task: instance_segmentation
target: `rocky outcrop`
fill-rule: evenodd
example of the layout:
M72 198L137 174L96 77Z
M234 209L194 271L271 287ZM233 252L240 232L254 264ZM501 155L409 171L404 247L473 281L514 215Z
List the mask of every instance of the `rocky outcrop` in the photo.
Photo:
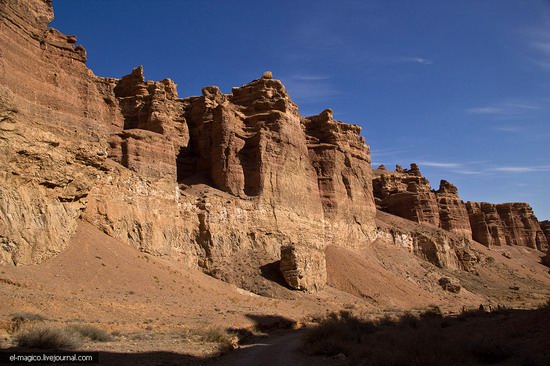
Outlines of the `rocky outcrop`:
M441 287L445 290L454 293L459 293L461 289L461 286L458 280L447 277L441 277L438 282Z
M341 246L353 247L357 243L363 242L365 237L371 235L374 227L372 219L375 215L375 208L373 204L372 181L369 149L360 133L361 127L333 120L332 110L325 110L320 115L302 118L302 123L305 128L309 158L315 170L325 221L325 241Z
M205 87L200 97L180 98L175 84L168 78L158 82L146 80L140 66L121 79L97 77L85 66L85 48L76 44L76 38L47 27L53 16L51 2L40 0L0 0L0 180L0 263L24 264L37 263L62 251L80 219L84 219L108 234L152 254L172 256L214 274L233 256L260 249L273 261L279 259L282 244L292 242L307 252L321 252L327 244L357 247L368 245L375 231L369 148L360 135L360 127L333 120L330 110L309 118L301 116L282 84L268 72L258 79L224 94L216 87ZM307 276L323 276L321 271Z
M471 239L471 233L467 210L464 204L458 195L458 190L454 185L442 179L438 191L432 190L429 182L421 173L417 165L413 163L408 170L397 166L395 171L388 171L385 167L374 170L375 176L373 183L375 199L380 209L386 212L420 223L430 224Z
M456 270L464 270L470 272L476 272L476 266L480 260L480 255L470 248L470 241L463 236L459 235L428 225L416 223L403 218L380 211L377 211L376 222L378 228L376 234L377 239L381 240L386 243L392 243L397 246L402 247L411 253L433 264L438 267Z
M110 87L85 67L86 52L83 47L75 44L77 37L64 35L46 26L53 18L51 2L45 1L0 1L0 176L2 182L0 190L0 263L24 264L41 261L63 250L76 227L76 221L86 207L87 197L99 178L105 175L103 164L107 156L107 136L122 123L114 108L104 101Z
M544 221L540 222L541 229L542 229L545 235L547 242L549 245L546 255L543 259L543 263L549 266L550 266L550 223L549 219Z
M318 250L290 244L282 247L281 252L280 269L287 284L293 289L307 291L318 291L324 288L327 280L325 256L323 252Z
M470 225L468 213L466 206L458 195L458 189L451 183L443 179L440 183L439 189L435 192L437 199L439 208L440 226L444 230L458 234L469 239L472 239L472 231Z
M549 220L545 220L540 222L540 226L546 238L548 243L550 244L550 222Z
M416 222L429 224L440 227L439 207L438 200L427 179L421 175L417 165L413 163L409 170L397 167L396 171L391 172L385 169L378 169L374 170L373 190L376 201L381 210Z
M472 229L473 239L487 246L517 245L524 246L543 251L548 250L548 242L542 229L530 206L526 203L510 203L498 204L471 202L466 203Z
M145 81L142 66L132 70L132 73L115 82L113 90L124 119L123 131L113 136L110 141L111 148L109 157L146 178L157 179L168 176L172 180L176 180L176 157L180 150L188 144L189 136L187 125L183 116L183 102L178 97L176 85L169 79L165 79L159 82Z
M457 188L450 182L442 180L437 191L432 190L426 178L422 177L416 164L411 164L411 169L407 170L397 166L396 171L389 171L384 167L375 169L373 184L375 200L379 209L415 222L432 224L462 237L475 240L487 246L516 245L525 246L542 251L546 251L548 247L548 241L541 227L530 206L526 203L512 203L498 204L471 202L464 203L459 197Z

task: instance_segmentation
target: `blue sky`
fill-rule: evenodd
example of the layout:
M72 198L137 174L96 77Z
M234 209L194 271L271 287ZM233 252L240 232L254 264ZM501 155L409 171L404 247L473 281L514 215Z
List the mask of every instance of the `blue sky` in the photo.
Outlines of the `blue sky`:
M528 201L540 220L550 218L550 0L472 0L450 1L433 0L295 1L181 1L99 0L91 1L53 0L56 19L51 25L68 34L75 34L88 52L88 65L98 76L121 77L142 63L147 79L159 80L169 76L177 83L180 96L199 95L203 86L217 85L225 92L259 77L263 71L270 70L282 81L303 115L316 114L326 108L332 108L336 119L361 125L367 142L371 146L373 165L384 163L388 167L416 162L436 189L441 178L457 184L462 200L496 202Z

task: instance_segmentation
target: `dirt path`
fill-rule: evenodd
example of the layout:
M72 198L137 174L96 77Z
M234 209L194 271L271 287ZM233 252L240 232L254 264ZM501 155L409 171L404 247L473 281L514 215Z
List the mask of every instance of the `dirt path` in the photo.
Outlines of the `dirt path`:
M306 355L301 352L302 338L306 330L298 330L262 339L253 344L246 345L210 363L209 366L253 365L272 366L286 365L299 366L336 365L341 364L342 361L334 359L318 357L311 357Z

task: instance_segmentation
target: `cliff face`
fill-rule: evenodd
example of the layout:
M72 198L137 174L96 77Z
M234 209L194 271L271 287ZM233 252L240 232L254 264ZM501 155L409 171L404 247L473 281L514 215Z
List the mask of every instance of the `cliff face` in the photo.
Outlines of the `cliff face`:
M180 98L173 80L147 81L140 66L120 79L96 77L85 65L86 53L73 36L66 36L46 25L54 18L50 0L0 0L0 220L0 264L36 264L63 251L80 220L87 221L107 234L153 255L170 256L239 286L239 270L227 271L237 260L256 269L284 257L281 267L291 286L305 290L322 289L327 275L323 252L327 245L363 248L377 238L389 236L408 245L411 252L441 267L471 271L479 259L468 247L472 232L492 246L491 240L545 249L545 238L539 234L529 206L474 208L475 204L463 205L454 186L444 180L435 192L413 163L410 170L378 170L373 181L369 148L360 134L360 127L334 120L331 109L309 117L301 116L282 83L269 73L224 95L216 86L205 87L199 97ZM397 233L391 229L400 222L387 217L375 224L375 195L378 204L386 211L435 228Z
M446 181L441 181L438 191L432 190L429 182L421 173L417 165L413 163L410 169L402 169L399 165L395 171L389 171L384 168L375 170L375 178L373 182L374 192L378 205L384 211L420 223L427 223L441 228L447 231L458 234L470 239L472 234L465 205L459 197L457 187Z
M547 253L543 260L546 265L550 266L550 222L549 220L545 220L540 223L542 229L545 235L547 242L549 246Z
M0 1L0 180L0 263L26 264L37 263L62 251L80 219L86 220L110 235L150 253L175 257L193 266L200 266L213 273L234 255L260 249L271 262L279 258L281 246L292 243L304 254L309 248L316 253L329 244L354 247L364 246L373 238L375 230L369 148L361 136L359 127L334 120L328 109L317 116L302 117L281 83L268 74L225 95L216 87L205 87L199 97L179 98L175 84L169 79L156 82L146 80L140 66L121 79L96 77L85 65L85 49L76 44L76 38L46 27L53 18L51 2L42 0Z
M86 198L98 178L104 175L102 165L107 155L106 137L121 125L122 121L115 109L103 100L109 93L109 84L94 76L85 66L86 53L83 47L75 45L76 37L66 36L46 26L54 18L50 1L32 1L2 0L0 4L0 201L0 263L31 263L40 261L62 250L76 227L76 221L86 206Z
M374 170L375 176L373 183L373 190L376 201L379 206L384 211L416 222L430 224L439 227L440 225L439 205L435 194L426 178L422 176L416 164L411 164L411 170L403 169L398 166L396 171L389 171L384 168Z
M465 205L458 195L458 190L452 183L442 180L438 189L435 194L437 198L440 218L440 227L447 231L458 234L469 239L472 239L472 232L469 221L468 213Z
M389 171L384 167L374 170L374 179L373 184L376 203L384 211L416 222L431 224L466 238L475 240L487 246L516 245L525 246L542 251L546 251L548 247L548 240L530 206L526 203L510 203L498 204L471 202L464 203L459 197L457 187L443 179L437 192L432 190L426 178L422 177L416 164L411 164L411 170L405 170L398 166L396 171Z
M509 203L499 204L468 202L467 207L473 232L473 239L488 246L515 245L525 246L542 251L548 250L548 241L541 227L530 206L526 203Z

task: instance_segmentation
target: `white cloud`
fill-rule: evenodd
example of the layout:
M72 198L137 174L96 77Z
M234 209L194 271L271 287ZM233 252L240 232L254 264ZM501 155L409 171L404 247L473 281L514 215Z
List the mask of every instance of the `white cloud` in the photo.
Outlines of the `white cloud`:
M427 65L433 64L433 61L429 59L421 57L399 57L394 60L396 62L401 62L416 63L420 64Z
M517 126L496 126L498 127L494 127L493 130L503 132L512 133L516 133L521 131L521 128Z
M476 107L466 109L466 112L472 114L484 115L503 116L512 115L516 116L542 109L539 105L527 103L507 102L506 102L493 105Z
M470 166L478 164L485 163L484 161L473 162L469 162L465 164L460 163L448 162L421 161L418 164L420 168L425 167L429 167L438 168L449 171L455 173L465 175L476 175L487 174L480 170L474 169Z
M420 166L425 166L443 168L460 168L464 166L461 164L456 163L438 162L424 161L418 162L419 167Z
M476 108L472 108L465 110L469 113L478 114L504 114L505 110L501 108L495 107L477 107Z
M330 79L329 77L324 75L304 74L295 74L290 77L290 79L306 81L315 81L326 80Z
M280 77L284 82L286 88L290 95L298 104L302 103L315 102L342 94L333 84L330 80L330 77L326 75L302 74L295 74L288 77Z
M507 166L495 168L493 170L497 172L512 173L521 173L542 172L550 172L550 165L544 165L540 166Z

